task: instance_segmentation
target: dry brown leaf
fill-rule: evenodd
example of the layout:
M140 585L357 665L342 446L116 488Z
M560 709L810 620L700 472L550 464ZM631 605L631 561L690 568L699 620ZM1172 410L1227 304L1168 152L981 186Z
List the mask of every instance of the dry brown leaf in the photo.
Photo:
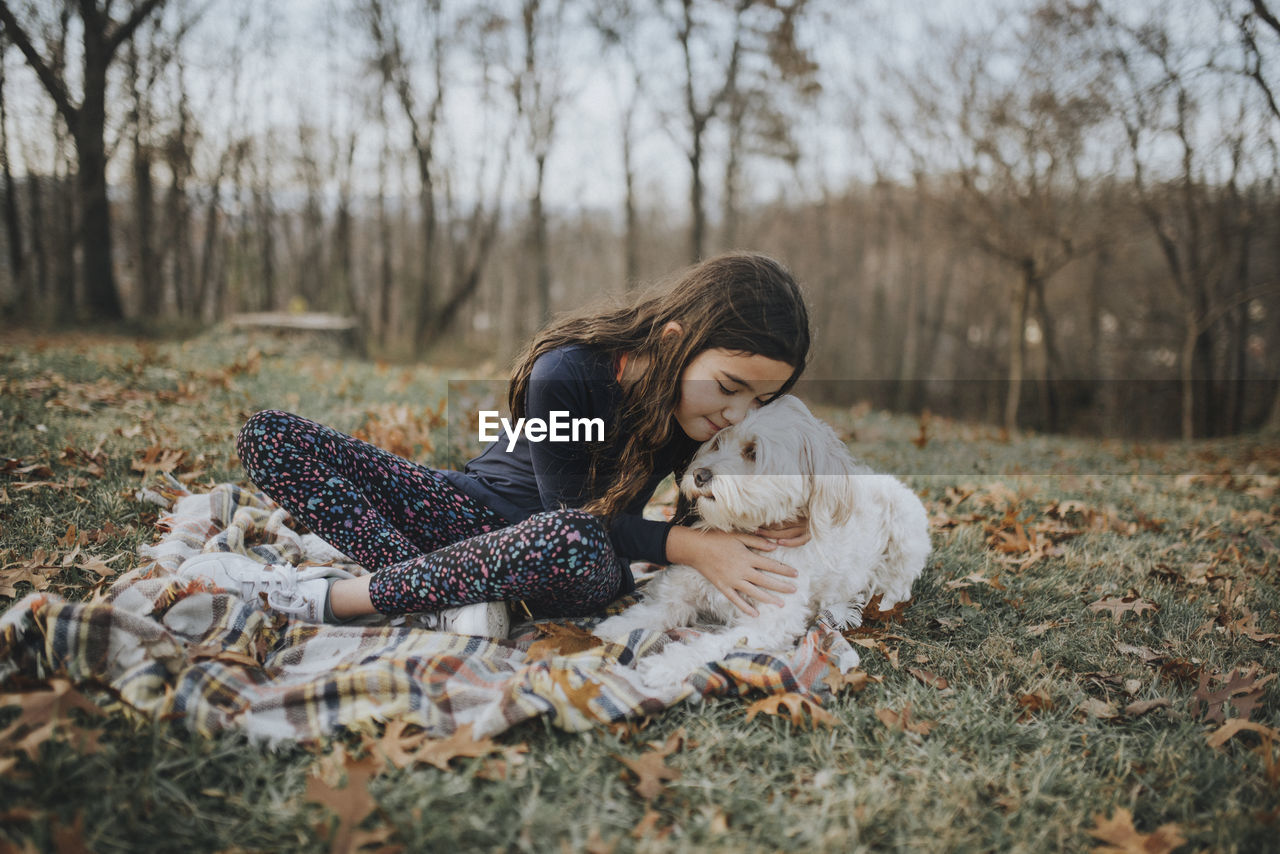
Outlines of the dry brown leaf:
M1113 704L1096 698L1088 698L1077 705L1076 709L1086 713L1086 715L1105 720L1110 720L1118 717L1118 712Z
M62 854L87 854L91 851L84 839L84 818L82 812L77 812L71 824L67 825L54 822L51 830L53 849Z
M999 590L1005 590L1006 586L999 581L998 576L995 578L989 578L980 572L974 572L960 579L947 582L943 585L947 589L952 590L968 588L977 584L984 584Z
M382 765L381 759L371 754L355 762L344 752L318 764L308 779L304 797L307 802L320 804L336 814L336 827L332 827L328 835L330 852L348 852L357 850L364 841L358 827L376 808L376 803L369 791L368 783L381 771ZM346 780L340 783L332 779L334 769Z
M48 590L52 578L64 570L57 562L57 557L42 549L36 549L32 556L20 562L9 564L0 569L0 594L16 598L16 585L24 582L30 584L37 591Z
M430 764L442 770L449 771L449 761L456 758L465 757L480 758L510 750L519 751L528 747L505 748L489 738L477 739L472 735L472 724L468 723L458 727L452 735L444 739L428 739L413 753L414 761Z
M631 838L639 840L648 837L657 829L656 839L664 839L671 834L673 828L669 826L662 828L658 828L658 823L662 818L661 814L649 807L630 833Z
M668 767L665 763L665 758L683 747L685 736L685 729L681 729L669 737L661 747L656 747L634 759L613 755L636 775L636 780L631 784L634 791L647 802L651 802L665 791L666 783L679 779L682 771Z
M826 676L823 681L831 690L833 694L838 694L846 688L856 693L862 691L873 682L881 682L884 678L877 676L873 676L859 669L855 668L847 673L834 672Z
M839 720L819 706L817 697L790 692L770 696L753 703L746 708L747 720L751 721L759 713L788 717L793 726L804 729L806 725L805 711L808 711L812 724L812 728L816 729L819 724L833 728L839 725Z
M150 479L158 473L170 474L181 467L186 460L188 454L185 450L165 448L157 444L143 450L141 458L133 460L131 464L132 470L143 473L145 479Z
M1172 702L1167 698L1157 698L1146 701L1136 701L1129 704L1124 708L1124 715L1131 717L1137 717L1158 708L1169 708Z
M532 662L552 658L558 656L570 655L604 645L603 640L574 625L557 623L543 623L536 626L540 634L540 639L532 643L526 653L526 662Z
M1138 596L1128 596L1124 597L1105 597L1087 606L1090 611L1100 612L1105 611L1110 613L1114 622L1119 623L1124 613L1131 612L1140 615L1147 611L1159 611L1159 606Z
M949 685L948 680L929 671L917 668L908 668L908 672L923 684L941 691L948 689Z
M567 700L578 710L590 716L595 715L589 704L598 697L602 689L601 684L593 680L584 678L581 685L573 685L573 671L562 668L556 667L548 670L548 675L554 685L558 686L564 694Z
M254 668L261 667L261 661L246 653L225 648L215 643L194 647L189 651L188 656L191 662L217 661L224 664Z
M1207 742L1211 747L1220 748L1229 740L1242 731L1249 731L1258 733L1263 736L1274 741L1280 739L1280 731L1267 726L1243 719L1235 718L1228 720L1217 730L1207 736Z
M1032 692L1018 695L1018 704L1024 711L1018 719L1018 723L1024 723L1032 719L1035 714L1041 711L1052 710L1056 705L1046 690L1042 688Z
M1104 818L1101 814L1095 815L1095 826L1087 831L1090 835L1108 844L1092 848L1093 854L1168 854L1186 843L1177 824L1171 823L1163 824L1152 834L1142 834L1134 827L1131 813L1126 809L1119 807L1111 818Z
M78 691L68 679L55 678L48 681L48 689L0 695L0 707L19 706L21 710L17 718L0 733L0 752L24 751L33 760L38 759L39 746L55 734L70 709L75 708L94 716L103 716L102 709ZM66 724L65 729L77 737L84 752L94 752L97 748L97 734L83 730L72 724Z
M419 727L414 727L419 731L414 734L406 734L406 730L412 725L401 719L387 722L383 736L379 739L370 739L369 745L373 752L397 768L404 769L414 764L413 752L426 740L426 733Z
M919 420L918 435L912 440L916 447L922 449L926 447L929 440L928 429L931 419L931 415L930 410L926 409L921 412Z
M899 713L890 709L884 708L876 710L876 715L883 725L892 731L906 731L927 736L936 725L935 721L913 721L911 715L911 704L907 703Z
M1246 637L1259 642L1268 642L1280 637L1278 633L1264 633L1256 624L1256 615L1246 608L1241 608L1242 617L1227 623L1228 632Z
M1262 697L1262 689L1277 677L1275 673L1258 678L1256 664L1243 671L1234 668L1228 675L1212 674L1201 670L1198 686L1191 701L1191 713L1195 717L1214 722L1221 723L1227 718L1226 708L1229 704L1235 711L1234 717L1248 719ZM1210 678L1226 683L1216 690L1209 690Z

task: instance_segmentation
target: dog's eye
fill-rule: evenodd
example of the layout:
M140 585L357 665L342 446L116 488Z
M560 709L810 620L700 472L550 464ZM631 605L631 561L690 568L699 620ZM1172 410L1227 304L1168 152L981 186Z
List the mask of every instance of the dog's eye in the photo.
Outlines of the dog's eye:
M750 442L742 447L742 456L745 460L753 462L756 460L756 445L754 442Z

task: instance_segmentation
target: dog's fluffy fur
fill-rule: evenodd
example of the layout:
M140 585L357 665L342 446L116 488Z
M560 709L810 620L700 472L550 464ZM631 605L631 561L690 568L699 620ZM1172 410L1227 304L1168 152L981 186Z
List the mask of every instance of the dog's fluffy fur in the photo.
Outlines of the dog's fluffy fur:
M814 417L798 398L787 395L751 413L738 424L726 428L699 449L678 486L697 511L699 528L746 532L800 517L808 518L811 539L800 547L781 547L763 554L798 569L795 594L777 594L785 605L759 604L757 618L744 614L690 566L670 566L647 584L642 602L596 626L595 635L624 642L636 629L664 631L695 624L700 616L724 627L685 642L668 644L660 653L641 660L637 669L650 687L677 687L697 666L720 659L742 641L752 649L776 650L790 647L818 616L836 628L860 624L862 607L878 593L885 607L910 598L912 582L922 573L930 547L927 515L919 498L892 476L876 474L855 462L830 426Z

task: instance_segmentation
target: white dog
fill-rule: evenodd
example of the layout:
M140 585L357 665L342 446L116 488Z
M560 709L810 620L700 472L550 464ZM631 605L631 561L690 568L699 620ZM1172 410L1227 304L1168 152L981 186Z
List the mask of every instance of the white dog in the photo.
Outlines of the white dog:
M797 397L786 395L747 415L740 423L724 429L698 450L678 486L700 516L695 528L745 532L806 516L811 539L799 547L781 547L765 554L798 570L795 594L777 594L785 605L758 604L759 617L745 615L690 566L670 566L646 585L642 602L596 626L596 636L625 642L635 630L662 631L695 624L701 616L724 626L686 642L668 644L660 653L644 658L637 666L643 681L653 688L676 688L700 665L720 660L740 642L753 649L776 650L790 647L819 615L835 629L860 624L862 607L877 593L886 607L910 598L912 582L922 573L930 548L927 513L917 495L891 476L875 474L855 462L833 429L812 415Z

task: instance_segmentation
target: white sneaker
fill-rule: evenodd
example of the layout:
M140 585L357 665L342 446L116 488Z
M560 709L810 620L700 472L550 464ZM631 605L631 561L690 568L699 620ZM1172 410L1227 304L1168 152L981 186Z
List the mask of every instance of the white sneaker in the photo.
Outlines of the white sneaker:
M330 578L352 578L351 573L334 567L320 566L298 569L289 564L263 564L239 553L205 553L188 558L179 568L178 576L187 580L203 580L259 606L264 600L267 608L284 615L316 623L323 622L324 608L327 598Z
M458 634L503 639L508 638L510 626L508 610L506 602L482 602L433 613L425 613L418 616L420 624L429 629Z

